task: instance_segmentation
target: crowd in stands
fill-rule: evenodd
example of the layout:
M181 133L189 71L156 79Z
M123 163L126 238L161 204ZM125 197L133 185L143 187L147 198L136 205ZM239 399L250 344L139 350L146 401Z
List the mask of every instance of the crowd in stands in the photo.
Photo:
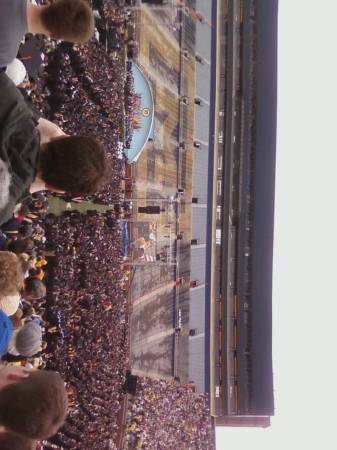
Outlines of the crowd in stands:
M125 89L125 113L126 140L125 144L126 148L130 148L133 133L136 129L140 128L141 115L141 111L140 107L141 103L141 96L135 92L131 63L130 60L127 64L126 82Z
M25 91L31 99L35 108L47 118L56 124L68 135L88 135L96 137L106 150L110 164L110 177L103 190L89 198L94 201L103 204L110 204L119 199L120 184L124 177L126 160L123 151L123 140L128 148L131 142L135 112L139 104L132 99L135 95L130 61L126 60L126 48L129 57L134 55L135 43L135 34L132 13L126 8L134 3L126 0L103 0L92 6L97 9L100 19L96 19L96 24L101 34L109 27L113 30L114 42L108 47L100 37L94 36L84 46L63 42L44 42L44 63L40 70L40 77L33 82L23 83Z
M191 385L181 385L174 381L156 380L149 378L139 378L136 395L129 400L125 438L123 448L125 450L137 449L152 450L173 450L177 448L187 450L215 450L215 442L214 431L209 413L207 395L195 394L194 389Z
M17 53L16 42L9 55L0 54L0 124L0 358L0 427L0 446L2 450L43 449L105 450L117 448L118 435L121 430L121 413L126 372L129 367L128 352L129 341L128 302L129 273L123 265L123 232L116 210L104 213L67 211L58 217L47 212L45 190L68 199L85 199L88 194L95 203L110 204L121 200L121 184L125 177L125 158L122 147L130 144L132 130L137 127L137 110L140 100L134 92L131 65L125 58L134 56L137 50L133 13L128 8L136 3L132 0L101 0L85 2L86 26L73 27L73 18L69 27L76 30L75 35L54 27L54 20L62 25L70 3L65 0L57 0L51 14L44 21L36 20L43 10L30 4L27 8L27 29L23 26L18 31L19 38L27 31L38 36L37 40L42 52L42 66L20 86L24 99L6 74L8 64ZM143 379L136 397L129 405L126 448L171 449L174 441L181 450L201 449L210 434L206 398L193 395L191 388ZM87 5L94 7L98 32L93 38L93 16ZM83 12L82 0L72 0L74 18L78 7ZM67 41L45 41L41 34ZM108 170L108 183L100 191ZM57 13L57 4L62 5L62 14ZM16 15L11 9L8 21ZM152 415L155 402L158 413Z
M122 142L123 106L124 96L122 96L125 82L124 76L125 68L120 60L113 60L108 56L103 47L97 40L93 39L87 45L77 48L70 44L62 43L48 53L48 63L45 67L43 77L45 84L45 99L49 107L49 118L68 134L73 135L85 134L97 137L106 150L108 155L110 171L108 183L101 192L94 196L94 200L99 203L110 204L119 199L120 185L125 172L125 161Z
M43 225L43 217L45 212L43 196L39 195L31 201L30 208L26 205L20 207L11 219L1 226L0 235L0 412L0 425L6 427L6 433L0 433L0 448L4 450L9 449L36 449L37 440L48 439L63 425L68 408L68 395L64 381L58 371L44 370L46 365L43 355L47 347L45 331L47 323L44 319L46 308L46 293L45 280L47 260L43 251L45 240Z
M127 275L122 264L123 248L121 227L117 224L113 212L109 211L103 215L90 211L86 215L75 212L66 212L61 216L48 215L45 220L46 226L47 250L55 255L49 259L49 268L47 282L47 303L46 318L51 327L47 329L47 368L59 371L67 382L70 399L70 410L65 426L49 441L63 448L80 449L94 448L98 450L108 449L111 442L115 442L118 429L117 421L123 395L122 388L128 363Z
M102 221L97 215L62 217L59 222L50 215L45 215L44 198L27 208L28 193L48 189L53 191L64 190L70 195L97 192L100 182L105 176L105 162L99 169L100 152L106 151L111 167L108 192L100 201L111 201L113 194L118 197L124 170L120 129L123 117L125 62L118 54L108 55L100 43L92 38L85 47L60 42L46 44L42 76L24 83L25 102L5 72L8 62L16 55L2 55L0 71L2 96L6 95L1 106L2 130L0 179L1 185L0 284L0 327L2 364L9 364L0 371L0 382L16 380L23 394L11 417L18 411L18 427L0 413L0 425L5 425L9 435L0 434L1 448L36 448L32 439L43 439L44 448L113 448L127 357L126 278L121 265L123 247L120 230L110 213ZM99 184L88 189L68 189L51 180L53 173L69 182L77 179L76 170L84 163ZM71 138L65 133L95 136L97 141L89 137L85 144L97 155L94 162L83 150L80 162L73 147L61 155ZM32 388L31 413L27 413L22 378L39 379L38 373L26 371L43 367L40 396ZM43 10L29 5L27 9L28 32L43 32L40 22L31 20ZM43 387L44 376L49 378L54 397ZM2 411L11 407L4 399L0 383L0 400ZM40 398L47 395L51 398L44 403L50 412L40 405ZM26 103L31 102L39 113L31 112ZM65 420L69 398L69 412L66 424L56 433ZM52 246L46 247L45 227ZM64 162L62 170L56 170L57 161ZM81 0L70 3L81 10ZM62 0L58 4L67 8L71 4ZM53 30L53 19L49 18L48 29ZM40 113L54 122L37 118ZM75 278L81 288L75 291ZM41 209L34 215L34 206ZM71 240L72 229L76 240ZM89 40L82 36L78 41ZM36 424L31 424L33 414ZM15 181L15 189L9 188ZM22 26L18 33L26 30ZM28 142L22 147L22 140Z
M44 448L75 449L94 448L98 450L114 448L120 425L118 421L123 395L123 386L128 365L128 312L127 308L128 274L123 267L123 251L122 228L113 210L101 215L94 211L82 214L75 211L65 212L60 216L46 214L44 199L37 196L31 204L32 213L27 207L1 228L2 250L0 254L0 312L13 323L7 326L7 333L2 332L1 350L4 361L31 368L44 368L60 374L66 383L69 402L69 412L65 423L58 433L43 442Z

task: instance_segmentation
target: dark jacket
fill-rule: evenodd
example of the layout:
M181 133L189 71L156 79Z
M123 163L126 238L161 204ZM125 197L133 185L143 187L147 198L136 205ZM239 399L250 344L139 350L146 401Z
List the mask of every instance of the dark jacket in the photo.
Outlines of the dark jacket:
M18 89L5 73L0 73L0 157L6 164L11 177L9 192L9 196L4 205L1 205L0 214L0 224L4 223L11 217L16 204L20 202L29 195L29 185L35 180L40 143L40 134L36 127L39 119L27 105Z

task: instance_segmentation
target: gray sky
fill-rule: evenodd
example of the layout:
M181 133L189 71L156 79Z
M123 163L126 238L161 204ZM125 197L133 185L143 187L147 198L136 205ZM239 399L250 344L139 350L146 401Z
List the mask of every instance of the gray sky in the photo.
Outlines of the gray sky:
M247 449L251 450L336 449L337 369L337 283L337 55L337 0L279 0L279 43L278 124L276 197L273 305L274 346L273 350L276 412L270 429L260 430L223 428L217 430L217 449L236 450Z

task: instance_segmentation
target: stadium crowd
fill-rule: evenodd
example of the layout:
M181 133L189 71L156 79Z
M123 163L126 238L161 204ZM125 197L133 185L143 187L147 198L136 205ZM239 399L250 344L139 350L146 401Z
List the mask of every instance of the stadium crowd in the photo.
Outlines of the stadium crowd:
M44 448L103 449L113 448L119 429L118 421L123 395L123 388L128 362L128 316L127 303L128 273L123 267L123 252L122 229L114 211L108 211L102 215L94 211L82 214L75 211L65 212L60 216L46 214L44 201L38 196L30 205L34 213L27 208L7 223L2 226L2 250L0 256L1 293L5 294L0 296L0 309L8 321L12 321L12 326L7 324L7 331L14 328L13 336L7 345L5 341L8 333L3 333L3 360L30 368L45 368L49 371L59 373L66 382L69 411L66 421L58 433L43 442Z
M118 144L120 123L123 116L124 95L110 99L106 93L114 90L123 94L125 70L118 58L111 60L91 37L93 29L93 14L82 0L60 0L51 6L52 14L48 16L49 9L21 2L15 5L10 2L2 21L3 29L0 38L10 42L7 53L0 46L1 136L0 173L1 190L0 195L1 250L0 257L0 305L1 323L0 328L2 364L10 364L0 370L0 395L1 411L9 410L6 416L0 413L0 424L7 428L0 435L2 449L36 448L33 439L44 439L43 446L47 448L112 448L127 357L126 353L125 282L119 254L122 243L119 237L120 231L112 217L106 217L106 226L90 214L82 219L74 219L75 242L71 241L71 225L66 229L68 217L61 217L60 227L45 215L43 193L30 205L29 194L39 191L66 192L72 195L96 194L108 176L114 193L119 193L124 162ZM61 36L67 40L81 43L90 39L87 48L60 42L48 45L40 77L23 84L25 100L7 75L11 60L17 53L20 39L27 32ZM45 228L56 247L45 251ZM62 28L65 15L69 15L68 25L76 34L71 36ZM72 290L71 273L83 286L81 291ZM67 254L69 242L73 249L86 249L86 254ZM81 71L81 65L92 67L94 80ZM6 22L17 29L17 43L6 27ZM78 116L69 115L76 103ZM72 298L70 293L81 292L83 297ZM42 391L36 394L36 379ZM56 433L63 424L70 403L66 424ZM95 68L98 64L102 71L101 78ZM111 247L104 248L103 240L111 243ZM80 22L73 24L72 13ZM8 393L7 384L16 386ZM62 99L53 98L59 90ZM67 68L78 71L70 75ZM62 286L52 279L57 276ZM48 282L47 298L44 281ZM25 385L29 391L25 401ZM31 371L41 367L48 370ZM56 292L62 288L61 298ZM94 121L97 127L89 128ZM71 123L79 126L72 129Z
M124 96L122 96L126 81L124 77L125 69L121 61L111 59L100 43L93 39L84 47L80 48L64 43L59 45L48 53L48 62L42 75L45 83L44 94L49 113L49 118L68 134L73 135L85 134L97 137L106 150L109 163L109 179L103 190L91 198L98 203L110 204L119 199L120 185L125 173L125 159L123 153L123 106Z
M128 145L133 128L137 127L137 108L140 102L134 91L131 66L125 58L134 55L137 49L132 12L127 8L134 4L133 0L57 0L45 8L23 1L3 0L6 4L0 19L0 51L0 235L0 449L25 450L40 448L109 450L116 448L121 426L125 376L128 367L129 326L127 301L129 274L123 263L123 231L115 210L105 213L68 211L59 216L48 213L46 195L61 195L67 200L91 199L97 203L110 204L121 200L121 185L125 177L124 145ZM208 435L209 425L203 414L207 414L205 398L194 396L189 388L143 380L137 398L129 406L127 433L127 448L173 448L171 433L179 439L181 450L198 449ZM17 66L12 67L22 38L27 32L25 45L39 45L42 65L29 74L18 89L10 79ZM151 403L160 400L172 407L169 419L159 422L164 413L161 407L151 419ZM166 438L166 446L156 442ZM56 39L48 42L42 35ZM94 33L94 15L98 33ZM186 420L186 428L179 423Z
M207 395L195 394L192 386L179 384L175 381L157 380L149 378L139 378L136 396L129 399L126 430L123 449L166 450L180 449L189 450L214 450L214 431L209 413Z
M47 323L44 319L46 308L46 288L44 283L47 262L43 249L45 242L43 218L45 212L43 197L38 196L30 202L31 209L26 205L17 210L12 218L1 226L0 237L0 414L0 424L6 427L6 433L0 432L0 448L4 450L36 449L37 440L46 439L55 434L63 424L68 410L68 393L63 378L58 371L44 370L46 366L44 356L47 346L45 331Z
M128 279L122 263L123 248L121 228L114 217L114 213L110 211L103 215L90 210L87 215L76 212L66 212L61 216L48 215L45 220L47 244L46 249L54 255L48 259L49 265L47 284L47 304L45 318L50 325L47 329L46 339L48 343L46 351L47 368L57 370L66 379L70 398L70 410L65 426L49 441L63 448L80 449L94 448L98 450L112 448L110 443L115 441L118 430L117 418L121 407L126 370L128 366L128 326L127 299Z
M113 45L112 49L93 36L86 45L76 45L66 42L44 42L45 61L40 71L40 77L32 83L25 83L24 87L37 110L47 118L60 127L68 135L94 135L106 150L109 164L110 175L103 189L89 198L94 201L103 204L110 204L119 199L120 184L125 174L125 159L123 151L123 142L130 146L135 113L139 103L132 100L135 96L132 73L131 63L126 61L125 45L128 52L134 49L134 36L127 37L132 31L133 17L125 7L132 2L110 0L99 2L98 8L104 19L104 23L109 22L115 36L121 45ZM105 15L104 10L110 11L110 15Z

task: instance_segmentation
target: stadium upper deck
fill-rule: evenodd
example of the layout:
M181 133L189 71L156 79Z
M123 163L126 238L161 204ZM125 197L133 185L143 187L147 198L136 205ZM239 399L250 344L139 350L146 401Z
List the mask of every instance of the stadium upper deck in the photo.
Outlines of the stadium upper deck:
M276 76L277 0L228 0L224 2L214 2L213 19L217 26L213 30L213 74L212 83L215 87L211 110L211 120L216 138L210 148L213 153L213 165L209 164L208 217L208 229L206 282L210 287L206 296L206 323L210 323L210 327L206 332L206 348L210 344L210 359L206 358L206 388L211 390L211 413L218 418L218 424L230 424L223 420L227 416L238 417L247 416L252 419L251 425L267 425L266 419L274 412L272 359L272 271L276 131Z

